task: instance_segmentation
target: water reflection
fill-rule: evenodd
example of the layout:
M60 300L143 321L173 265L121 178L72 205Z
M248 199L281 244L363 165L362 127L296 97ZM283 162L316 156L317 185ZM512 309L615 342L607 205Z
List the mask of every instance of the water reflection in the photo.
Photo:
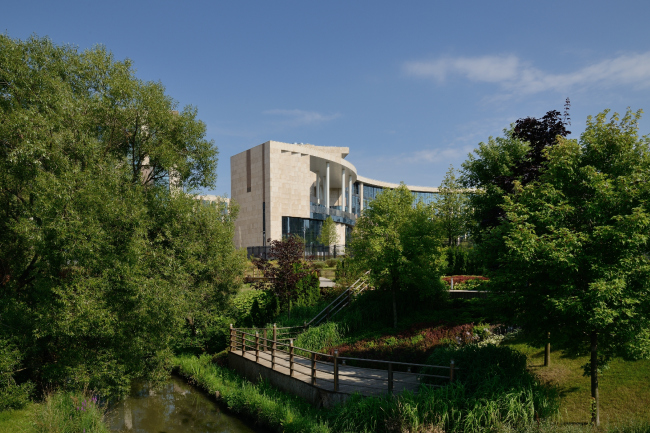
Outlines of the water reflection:
M187 384L181 378L174 377L161 389L153 389L146 384L141 383L133 385L130 395L114 406L107 417L109 428L115 432L142 433L166 433L187 432L210 433L254 433L255 431L238 419L221 411L218 405L203 393Z

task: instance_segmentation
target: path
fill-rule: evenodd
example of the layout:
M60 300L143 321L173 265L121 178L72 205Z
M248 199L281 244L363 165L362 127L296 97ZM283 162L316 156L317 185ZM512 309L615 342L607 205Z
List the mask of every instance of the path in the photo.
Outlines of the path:
M339 364L338 372L339 376L339 388L338 392L350 394L357 392L367 396L384 394L388 392L388 371L382 370L347 366ZM316 361L316 386L328 391L334 391L334 373L333 362ZM419 386L420 377L411 373L393 372L393 393L399 393L405 390L416 392ZM294 378L311 384L311 360L302 356L294 355ZM276 362L274 370L288 376L290 372L289 365L289 354L276 350ZM271 369L271 351L260 351L258 363ZM255 351L246 350L244 358L255 362ZM242 357L242 350L235 350L231 352Z

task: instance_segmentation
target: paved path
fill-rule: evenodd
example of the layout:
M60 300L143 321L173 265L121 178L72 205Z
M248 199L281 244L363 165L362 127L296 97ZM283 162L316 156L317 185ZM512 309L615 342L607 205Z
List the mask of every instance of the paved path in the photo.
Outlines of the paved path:
M351 394L357 392L367 396L388 393L388 372L384 370L346 366L339 364L339 392ZM325 390L334 391L334 385L333 362L316 361L316 386ZM393 377L393 393L399 393L405 390L416 392L419 386L419 377L414 374L394 372ZM311 384L311 360L305 357L294 355L294 378ZM276 351L276 359L275 370L289 376L289 354L282 352ZM258 363L271 369L271 351L260 351ZM246 351L244 357L255 362L255 351ZM232 353L242 356L242 350L236 350Z
M327 288L335 287L335 282L327 278L323 277L319 277L320 285L321 289L323 287L329 287Z

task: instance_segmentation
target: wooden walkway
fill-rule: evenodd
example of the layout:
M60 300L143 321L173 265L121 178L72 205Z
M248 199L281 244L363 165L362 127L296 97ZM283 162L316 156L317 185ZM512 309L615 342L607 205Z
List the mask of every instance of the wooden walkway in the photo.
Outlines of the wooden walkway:
M388 384L389 371L384 370L349 366L338 364L338 392L349 394L357 392L365 396L373 396L385 394L389 391ZM320 361L315 361L315 383L312 383L312 360L301 356L294 355L293 378L329 391L334 391L334 366L332 362ZM420 384L420 376L412 373L393 372L393 392L398 393L408 390L416 393ZM290 376L290 354L277 350L275 358L275 364L272 370ZM272 368L271 351L260 351L257 363L268 368ZM243 355L245 359L256 362L256 351L246 351ZM232 350L233 354L242 356L242 350Z

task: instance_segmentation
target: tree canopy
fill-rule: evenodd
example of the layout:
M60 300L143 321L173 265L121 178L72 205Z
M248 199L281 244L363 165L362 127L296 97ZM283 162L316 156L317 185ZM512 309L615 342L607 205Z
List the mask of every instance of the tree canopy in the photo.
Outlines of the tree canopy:
M456 239L467 233L470 227L471 214L469 206L469 195L468 191L464 189L460 181L456 176L456 171L451 165L439 187L438 200L432 204L434 214L442 229L444 235L447 240L447 244L451 246L456 244Z
M224 205L203 205L188 194L169 190L170 179L190 193L194 188L214 186L217 150L205 136L205 125L196 118L197 110L190 106L178 112L175 101L166 94L162 84L137 80L130 61L117 61L103 46L80 52L72 46L55 46L49 39L33 37L23 42L0 34L0 335L20 350L28 376L42 385L79 384L110 392L123 392L133 377L156 379L165 375L170 357L169 343L173 334L207 304L218 305L240 282L244 260L234 251L232 219L236 216L236 206L226 210Z
M393 304L393 325L397 327L397 294L420 298L435 296L443 288L440 280L445 264L442 247L442 236L439 226L431 217L430 210L421 203L414 204L414 196L403 183L397 189L385 189L370 203L356 222L349 248L352 258L352 265L362 270L371 270L370 278L373 285L377 288L391 293Z
M592 379L592 396L598 400L598 367L610 357L621 356L629 359L650 358L650 139L637 135L637 123L641 113L628 112L621 120L616 113L608 119L606 111L588 120L586 129L579 141L560 138L558 144L544 150L545 163L538 180L524 185L516 181L513 194L505 197L504 211L507 217L502 229L506 250L499 258L499 265L491 275L493 286L499 290L512 308L516 322L541 343L550 330L554 346L569 349L573 354L591 352L591 362L585 367ZM593 422L598 423L597 410Z

